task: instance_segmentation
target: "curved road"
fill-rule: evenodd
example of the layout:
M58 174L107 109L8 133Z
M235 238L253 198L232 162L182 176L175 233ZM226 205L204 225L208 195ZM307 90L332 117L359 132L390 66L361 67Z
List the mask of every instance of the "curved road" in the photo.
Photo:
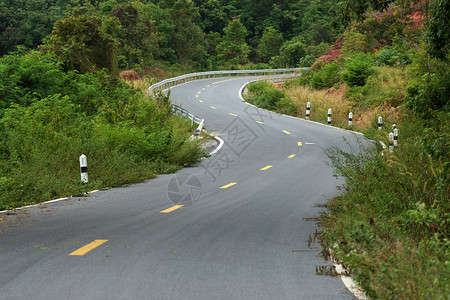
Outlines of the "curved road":
M225 143L218 152L195 166L139 184L95 193L89 197L75 198L20 210L12 215L0 215L0 299L349 299L353 298L339 278L315 275L316 266L330 265L319 256L320 246L315 242L307 242L317 229L314 219L323 209L317 206L338 193L336 186L342 183L333 178L331 169L324 162L326 158L323 149L331 146L348 147L343 137L355 146L355 136L350 132L261 110L242 102L238 95L239 88L251 78L215 78L195 81L172 88L171 99L204 119L207 129L218 133Z

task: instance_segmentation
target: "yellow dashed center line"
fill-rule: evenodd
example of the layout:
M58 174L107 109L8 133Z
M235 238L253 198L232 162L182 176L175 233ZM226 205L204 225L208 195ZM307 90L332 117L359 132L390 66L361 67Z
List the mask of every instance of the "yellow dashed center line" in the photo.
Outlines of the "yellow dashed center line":
M81 256L94 249L106 242L109 240L96 240L86 245L71 253L68 255L75 256Z
M226 79L224 80L218 81L211 84L216 84L229 81L233 80L237 80L235 79Z
M285 130L282 130L283 132L287 134L291 134L291 133Z
M234 182L231 182L233 183L230 183L219 188L224 189L225 189L235 185L238 183Z
M196 95L194 96L197 98L200 96Z
M211 85L206 86L209 88L210 86Z
M269 165L265 167L260 169L261 170L263 171L271 168L272 166L273 168L273 165Z
M296 156L297 155L293 154L287 157L288 158L292 158Z
M169 208L162 211L159 212L161 213L169 213L180 208L184 206L185 205L177 205L173 206Z
M215 109L217 108L213 106L209 106L213 109Z
M229 113L229 115L234 116L238 117L237 116L237 115L233 113Z
M298 142L298 146L302 146L302 142Z
M261 124L265 124L263 122L259 121L255 121L255 122Z
M203 103L203 101L201 100L198 101L201 103Z
M207 88L202 88L202 90L205 90Z

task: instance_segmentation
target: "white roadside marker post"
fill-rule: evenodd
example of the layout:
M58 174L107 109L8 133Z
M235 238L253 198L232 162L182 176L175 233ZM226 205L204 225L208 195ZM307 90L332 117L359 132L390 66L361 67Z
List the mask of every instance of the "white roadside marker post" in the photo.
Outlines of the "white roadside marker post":
M398 130L396 127L393 131L393 136L394 146L396 147L398 144Z
M395 141L394 140L394 135L391 131L391 133L389 133L389 141L390 139L389 146L389 152L391 152L392 153L394 149L394 147L391 142Z
M306 113L306 119L309 119L310 117L310 104L311 106L310 102L307 102Z
M331 122L331 115L332 111L330 107L328 110L328 115L327 122L330 126Z
M348 126L352 126L353 113L351 111L349 114Z
M84 183L88 183L87 163L87 159L85 155L83 154L79 157L80 163L81 181Z
M379 131L382 130L383 117L382 119L381 115L378 119L378 129Z

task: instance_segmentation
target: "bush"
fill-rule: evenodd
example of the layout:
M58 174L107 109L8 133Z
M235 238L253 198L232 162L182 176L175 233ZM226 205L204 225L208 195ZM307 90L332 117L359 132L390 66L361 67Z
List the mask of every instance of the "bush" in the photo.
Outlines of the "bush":
M332 62L326 64L321 68L317 71L313 73L310 80L310 84L312 88L317 89L321 89L331 87L335 84L340 81L340 65L336 62Z
M359 53L353 58L347 61L344 65L345 70L342 74L342 80L349 86L364 86L368 77L373 73L372 64L372 60L371 56L363 53Z
M410 64L413 60L413 56L407 51L398 47L392 47L386 46L376 53L374 60L374 64L379 66L384 65L392 66L398 64L402 65L406 65Z
M265 81L255 82L247 86L249 92L248 101L253 104L261 108L272 110L280 112L287 113L295 109L291 102L287 97L284 92L275 88L272 84Z
M406 97L410 108L416 113L425 118L431 118L433 115L435 110L443 110L450 113L450 70L447 62L435 59L430 60L430 74L427 73L427 61L425 56L417 55L412 66L410 76L413 78L406 90Z
M340 81L340 73L341 67L339 63L335 61L330 63L327 63L323 61L318 61L320 62L315 63L313 67L307 70L302 72L302 76L301 76L294 80L295 83L305 86L310 86L311 88L319 90L320 89L332 87Z

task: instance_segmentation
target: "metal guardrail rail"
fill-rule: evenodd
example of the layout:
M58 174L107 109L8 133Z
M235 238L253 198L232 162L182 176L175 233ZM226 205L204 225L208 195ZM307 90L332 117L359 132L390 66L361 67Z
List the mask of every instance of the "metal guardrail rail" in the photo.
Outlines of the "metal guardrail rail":
M224 77L241 76L257 76L259 75L268 76L271 78L282 78L299 76L301 71L309 68L292 68L288 69L271 69L249 70L236 70L218 71L214 71L194 73L187 74L172 78L166 79L153 85L149 87L148 92L150 96L154 93L159 92L176 85L184 83L190 81L208 78Z
M195 123L199 125L195 130L194 128L194 135L199 135L202 131L204 124L204 119L198 117L192 114L187 110L177 105L172 105L172 110L174 114L179 116L181 118L185 117L186 121L191 120L191 125L194 125Z

